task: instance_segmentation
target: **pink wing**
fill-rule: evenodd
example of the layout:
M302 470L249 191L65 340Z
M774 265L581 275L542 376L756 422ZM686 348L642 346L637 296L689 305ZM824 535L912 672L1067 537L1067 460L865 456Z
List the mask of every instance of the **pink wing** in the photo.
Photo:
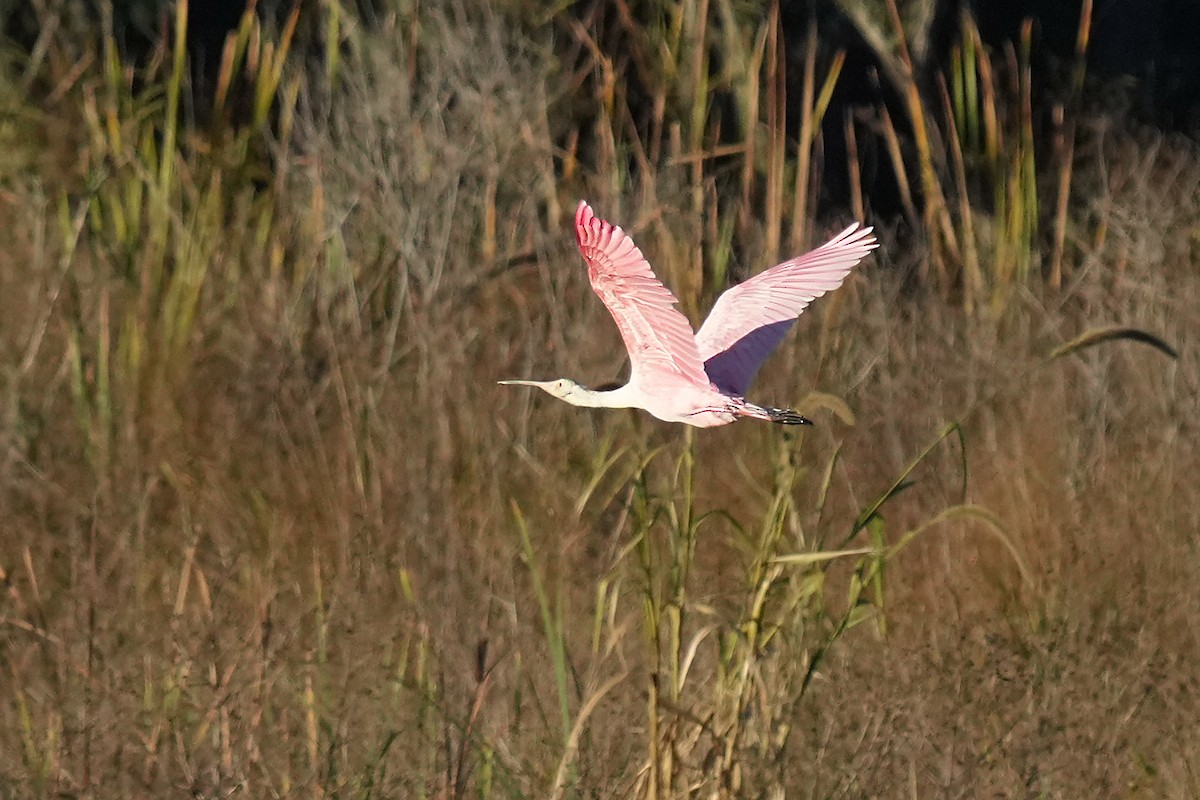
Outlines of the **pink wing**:
M615 320L628 351L632 367L631 382L645 386L658 380L682 377L686 382L709 387L710 381L703 366L689 320L675 307L677 299L655 276L640 250L622 229L596 217L586 202L581 200L576 212L576 231L578 247L588 264L590 281L595 292L605 304Z
M743 396L766 357L776 348L795 320L812 300L839 287L850 270L877 245L871 228L858 230L857 222L817 250L782 263L726 291L720 297L696 336L697 344L708 375L714 384L728 395Z

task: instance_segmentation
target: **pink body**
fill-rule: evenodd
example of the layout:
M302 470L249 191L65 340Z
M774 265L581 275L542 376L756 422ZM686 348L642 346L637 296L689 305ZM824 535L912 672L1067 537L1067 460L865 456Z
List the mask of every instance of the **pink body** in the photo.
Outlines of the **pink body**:
M860 229L855 224L817 250L778 265L730 289L720 297L700 330L694 334L688 320L676 307L677 299L655 276L642 252L621 229L595 216L588 204L581 201L575 217L578 248L587 262L592 288L611 312L632 360L630 383L612 391L592 391L565 380L547 382L505 381L535 385L575 405L598 407L638 407L665 421L708 427L727 424L742 416L792 423L805 420L794 413L747 403L743 396L764 359L775 349L793 322L812 300L840 286L846 275L876 244L870 228Z

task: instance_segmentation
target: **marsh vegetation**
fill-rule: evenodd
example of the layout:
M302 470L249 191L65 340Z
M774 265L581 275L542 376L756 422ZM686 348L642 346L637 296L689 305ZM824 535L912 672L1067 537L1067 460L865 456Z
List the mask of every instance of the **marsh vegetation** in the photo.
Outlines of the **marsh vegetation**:
M192 86L182 12L147 58L127 59L110 30L49 29L32 52L4 55L0 95L0 797L1063 797L1200 797L1200 495L1196 397L1200 396L1200 147L1082 109L1070 86L1057 121L1034 118L1025 42L990 52L964 17L951 72L930 85L915 78L899 12L861 18L890 57L884 76L903 103L826 116L847 67L835 44L812 38L799 63L787 62L774 6L698 0L562 19L529 4L454 0L389 6L366 23L332 2L269 26L247 13L204 93ZM755 396L817 422L801 432L747 422L695 433L634 412L579 409L495 385L499 378L569 376L591 385L621 378L623 348L575 253L569 215L581 196L633 234L694 321L725 286L864 218L884 243L838 292L813 305L758 380ZM883 172L898 190L899 214L877 216L865 185ZM849 187L841 206L820 188L835 170ZM832 128L850 145L839 160L824 145Z

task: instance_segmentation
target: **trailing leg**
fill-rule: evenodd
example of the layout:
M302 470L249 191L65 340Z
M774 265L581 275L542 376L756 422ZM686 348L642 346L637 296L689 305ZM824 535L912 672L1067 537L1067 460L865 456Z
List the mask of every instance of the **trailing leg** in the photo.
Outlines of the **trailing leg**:
M734 405L730 410L739 415L773 422L778 424L793 425L813 425L811 421L794 410L760 406L741 400Z

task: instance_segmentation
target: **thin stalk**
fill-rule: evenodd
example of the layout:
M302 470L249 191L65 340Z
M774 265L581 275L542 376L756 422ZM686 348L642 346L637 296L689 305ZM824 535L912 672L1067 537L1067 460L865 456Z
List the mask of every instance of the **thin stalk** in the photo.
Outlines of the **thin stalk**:
M683 632L686 620L687 586L695 548L694 495L695 446L694 431L690 426L685 431L683 449L677 467L676 482L682 485L682 500L674 509L672 540L673 545L671 618L672 626L670 633L670 667L671 671L670 700L678 701L682 692L681 668Z
M1060 289L1062 284L1062 263L1065 247L1066 228L1075 141L1075 128L1083 82L1086 71L1086 55L1090 37L1093 0L1083 0L1078 27L1070 98L1065 120L1059 118L1059 170L1054 228L1054 241L1051 264L1050 284L1053 289Z
M528 566L541 617L553 668L559 704L562 743L565 751L571 738L572 726L564 629L560 602L552 602L542 572L537 563L536 554L524 516L514 500L512 511Z
M766 263L778 262L783 211L786 89L778 3L774 2L768 18L768 32L766 52L767 82L767 160L765 225L766 229L765 258Z
M861 168L858 153L853 112L847 108L844 115L844 132L847 150L847 164L849 187L853 214L855 219L861 222L866 219L865 208L862 186Z
M660 680L662 666L661 639L661 605L657 588L657 567L650 530L653 523L652 514L648 504L645 467L644 462L636 479L631 501L633 518L636 522L635 545L639 565L643 574L643 628L645 644L649 658L649 678L646 689L648 798L658 798L663 785L659 706Z
M808 210L808 181L811 165L811 148L815 123L813 111L817 42L816 17L810 20L807 38L801 102L801 126L797 152L796 170L793 201L792 227L789 246L793 253L803 249Z
M817 151L817 164L821 164L821 127L845 60L845 51L839 50L835 55L816 98L812 98L810 72L806 73L804 102L802 106L802 125L797 157L797 166L790 246L793 253L805 249L810 200L815 195L820 182L819 169L813 169L813 150ZM809 47L814 59L816 48L816 24L810 27ZM810 60L806 67L815 70L815 61Z
M975 235L969 189L967 182L962 145L953 106L943 78L939 83L946 115L953 165L958 186L959 212L963 244L963 306L966 313L973 313L984 292L983 277L981 273L975 246Z

